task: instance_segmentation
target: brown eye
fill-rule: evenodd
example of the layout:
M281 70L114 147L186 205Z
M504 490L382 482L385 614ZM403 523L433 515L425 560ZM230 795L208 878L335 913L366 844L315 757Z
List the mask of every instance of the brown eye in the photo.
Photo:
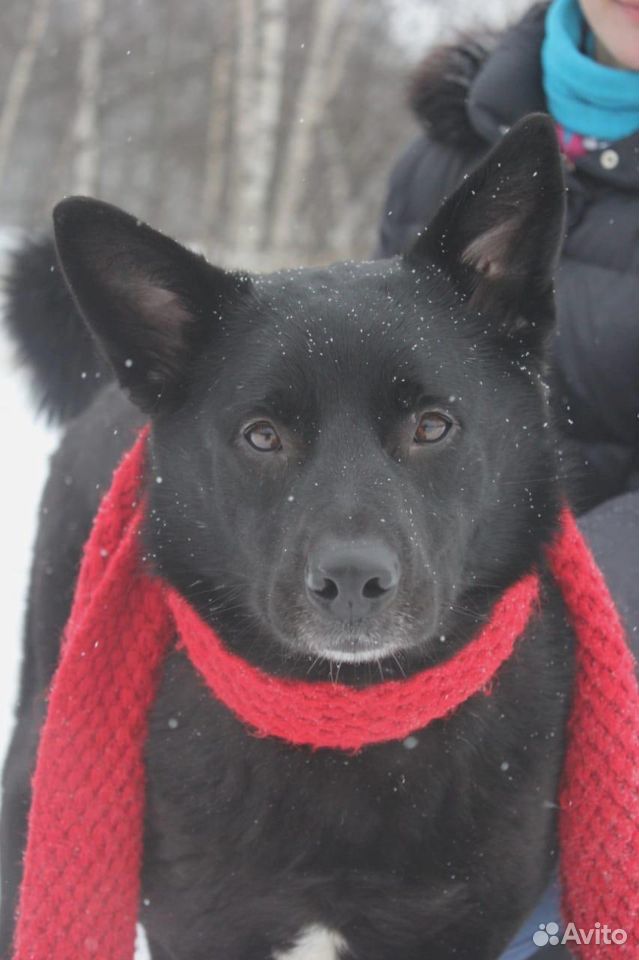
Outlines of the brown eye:
M261 452L274 452L280 450L282 446L280 438L272 424L267 421L259 421L250 425L244 430L243 435L249 444L255 449Z
M451 421L443 415L436 412L429 411L421 415L418 425L413 438L414 442L419 444L434 443L443 439L449 431L452 425Z

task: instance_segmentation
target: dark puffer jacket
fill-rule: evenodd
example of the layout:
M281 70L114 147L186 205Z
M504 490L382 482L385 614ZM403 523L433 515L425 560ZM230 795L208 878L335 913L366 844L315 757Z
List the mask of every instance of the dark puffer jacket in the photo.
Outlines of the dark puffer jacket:
M581 511L639 486L638 416L639 412L639 133L566 164L568 210L567 235L556 283L559 319L552 392L577 485L576 504ZM538 4L515 26L499 35L437 48L425 60L411 84L411 106L426 131L408 148L393 170L382 221L378 256L390 256L402 251L471 168L513 122L531 111L546 110L541 78L540 55L547 4Z

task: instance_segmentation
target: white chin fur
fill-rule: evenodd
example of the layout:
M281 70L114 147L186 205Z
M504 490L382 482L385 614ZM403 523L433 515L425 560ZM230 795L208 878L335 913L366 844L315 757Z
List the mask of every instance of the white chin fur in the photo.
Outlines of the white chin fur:
M341 960L347 956L344 952L346 948L346 944L343 938L337 933L319 925L313 925L302 931L294 947L289 951L282 952L278 951L273 954L273 960Z
M383 659L395 652L396 648L392 646L384 647L370 647L365 650L357 651L323 650L317 651L320 656L327 660L337 663L361 663L376 662Z
M337 624L333 627L324 625L319 629L314 625L302 625L300 632L291 646L305 649L313 655L335 663L375 663L408 647L410 640L410 621L401 615L395 619L391 629L376 629L374 625L358 634L352 632Z

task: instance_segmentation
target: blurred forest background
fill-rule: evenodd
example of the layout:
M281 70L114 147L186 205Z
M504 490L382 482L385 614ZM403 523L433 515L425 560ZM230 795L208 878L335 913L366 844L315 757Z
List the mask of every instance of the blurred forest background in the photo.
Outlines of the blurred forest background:
M433 43L458 29L501 22L526 6L525 0L213 0L4 0L0 4L0 227L39 231L47 225L52 205L65 194L86 193L117 203L163 230L197 246L217 261L256 269L371 255L387 177L394 158L416 130L404 104L404 86L413 62Z

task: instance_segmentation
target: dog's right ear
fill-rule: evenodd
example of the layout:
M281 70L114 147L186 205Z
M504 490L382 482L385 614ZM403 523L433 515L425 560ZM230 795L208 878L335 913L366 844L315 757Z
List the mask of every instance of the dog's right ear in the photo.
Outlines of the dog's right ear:
M124 388L139 407L149 413L177 403L182 392L190 362L231 300L247 287L249 280L210 265L203 258L112 205L89 198L71 197L56 205L53 216L57 251L63 273L77 305Z
M564 232L564 184L560 155L553 123L547 115L529 115L515 125L485 159L444 203L428 228L424 231L405 258L415 266L435 263L454 280L469 309L484 314L487 332L516 343L518 348L541 353L554 319L553 275L558 259Z

